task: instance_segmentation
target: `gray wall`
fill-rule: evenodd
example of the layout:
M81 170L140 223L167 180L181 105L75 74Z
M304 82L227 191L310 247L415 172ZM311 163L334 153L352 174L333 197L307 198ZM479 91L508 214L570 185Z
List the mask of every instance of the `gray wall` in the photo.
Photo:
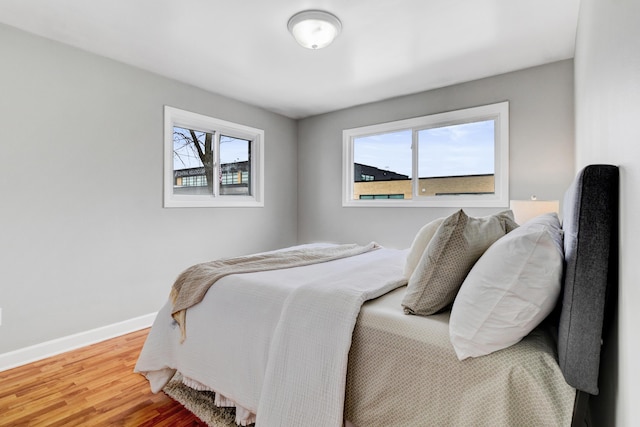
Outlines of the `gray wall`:
M338 242L366 242L374 240L384 245L403 248L409 246L417 230L429 220L452 213L455 208L342 208L341 201L342 129L351 128L509 100L510 104L510 198L515 199L528 199L533 193L540 199L562 199L564 191L573 178L574 145L573 62L568 60L431 91L351 108L301 120L299 126L298 240L302 242L322 240ZM474 215L489 214L497 210L476 208L465 210Z
M0 245L0 306L3 318L0 328L0 353L156 312L166 300L173 280L185 267L197 262L296 244L297 225L297 126L296 121L131 67L0 25L0 148ZM265 130L265 208L162 209L163 149L163 108L166 104Z
M607 163L619 165L621 169L620 266L618 326L604 359L600 385L600 396L593 398L592 412L595 426L638 426L638 403L640 399L640 294L638 262L640 255L640 224L637 219L640 208L640 128L638 122L640 115L640 3L636 0L602 1L598 0L582 0L580 12L575 59L576 153L576 168L592 163Z

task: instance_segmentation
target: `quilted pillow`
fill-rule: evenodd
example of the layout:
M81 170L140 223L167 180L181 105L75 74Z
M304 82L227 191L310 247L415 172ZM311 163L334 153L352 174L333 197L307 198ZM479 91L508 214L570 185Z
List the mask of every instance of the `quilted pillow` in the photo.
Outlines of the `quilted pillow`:
M419 230L414 239L407 256L404 268L404 275L406 278L410 278L421 258L429 242L430 242L438 228L441 225L445 218L438 218L425 225Z
M505 211L495 215L476 218L467 216L463 210L460 210L444 219L426 248L421 259L409 279L407 290L402 302L406 314L428 315L436 313L450 305L454 300L460 286L473 265L489 246L507 233L507 229L517 228L511 211Z
M461 286L452 308L449 325L451 342L459 359L482 356L510 346L518 342L539 324L554 308L560 292L563 267L563 236L557 214L550 213L534 218L494 243L476 263Z

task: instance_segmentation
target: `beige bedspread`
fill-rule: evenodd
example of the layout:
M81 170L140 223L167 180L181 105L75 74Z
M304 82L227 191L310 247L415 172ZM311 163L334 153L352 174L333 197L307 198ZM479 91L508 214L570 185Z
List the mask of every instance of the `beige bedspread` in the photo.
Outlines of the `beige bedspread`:
M507 349L483 357L459 361L449 341L448 330L449 312L427 317L409 316L402 313L401 301L406 288L402 287L363 305L354 332L349 358L345 407L345 418L359 427L380 426L568 426L571 422L575 390L566 383L556 361L555 347L550 336L540 329L535 330L521 342Z

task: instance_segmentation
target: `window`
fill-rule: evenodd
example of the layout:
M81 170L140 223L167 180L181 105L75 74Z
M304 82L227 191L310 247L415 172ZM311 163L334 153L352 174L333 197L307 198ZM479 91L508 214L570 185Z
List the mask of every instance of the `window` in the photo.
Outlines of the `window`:
M263 198L263 157L264 131L257 129L170 107L165 105L165 156L164 207L235 207L239 206L260 207L264 205Z
M501 103L351 129L343 130L343 206L418 206L463 207L508 207L508 159L509 155L508 102Z

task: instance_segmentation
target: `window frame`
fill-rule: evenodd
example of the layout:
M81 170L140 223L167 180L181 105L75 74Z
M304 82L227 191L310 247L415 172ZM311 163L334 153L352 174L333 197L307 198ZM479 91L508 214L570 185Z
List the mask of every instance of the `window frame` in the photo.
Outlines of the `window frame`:
M509 101L440 113L413 118L343 130L342 207L507 207L509 203ZM480 121L495 120L494 133L494 184L495 192L491 194L471 194L424 196L418 194L419 183L418 168L418 132L425 129ZM412 199L354 199L354 140L359 137L394 132L408 129L412 130Z
M164 110L164 201L163 206L167 208L182 207L264 207L264 131L259 129L231 122L165 105ZM190 195L174 194L173 137L174 126L205 132L212 132L250 141L251 147L251 168L250 195L219 195L219 183L214 186L217 190L214 194ZM213 148L215 160L214 176L219 175L219 148L217 142ZM216 136L215 141L220 141Z

